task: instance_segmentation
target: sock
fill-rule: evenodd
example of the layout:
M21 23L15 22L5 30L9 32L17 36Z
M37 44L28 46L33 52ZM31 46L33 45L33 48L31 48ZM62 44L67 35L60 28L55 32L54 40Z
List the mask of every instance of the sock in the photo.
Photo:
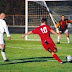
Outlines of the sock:
M1 46L0 45L0 50L4 51L3 50L3 47Z
M60 42L60 38L62 37L58 36L58 42Z
M6 55L5 51L1 51L2 56L4 60L8 60L6 59Z
M70 43L70 41L69 37L67 37L68 43Z
M59 57L55 54L53 56L57 61L62 62Z

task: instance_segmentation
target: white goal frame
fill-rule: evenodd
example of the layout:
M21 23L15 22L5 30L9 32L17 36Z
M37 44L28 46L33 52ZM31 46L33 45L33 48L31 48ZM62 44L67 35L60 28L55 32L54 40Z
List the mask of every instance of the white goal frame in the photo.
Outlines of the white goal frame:
M28 31L28 1L43 1L46 6L46 7L49 12L49 9L46 4L45 1L54 1L52 0L26 0L25 5L26 5L25 8L26 9L25 12L25 33L29 32ZM55 27L56 29L56 25L54 20L50 12L49 13L49 14ZM26 35L25 40L28 40L28 36L27 37Z
M46 1L59 1L57 0L25 0L25 33L29 32L28 31L28 1L41 1L45 2ZM54 20L50 12L49 14L50 16L55 28L56 28L56 25ZM26 34L25 40L28 40L28 36ZM47 7L46 7L49 12L49 10L48 5ZM58 0L61 1L67 1L65 0ZM68 16L69 18L70 20L70 16ZM39 40L38 38L37 42ZM32 40L32 39L31 38L31 40ZM36 40L35 39L35 41L36 41Z

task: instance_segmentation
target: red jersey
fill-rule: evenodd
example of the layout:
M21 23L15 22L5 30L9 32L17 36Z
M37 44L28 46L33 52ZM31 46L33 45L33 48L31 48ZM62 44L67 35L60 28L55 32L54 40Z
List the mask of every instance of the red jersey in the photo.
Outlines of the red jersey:
M45 43L46 40L48 42L48 44L51 44L51 45L55 46L55 44L54 44L53 40L51 39L51 37L50 37L50 30L52 29L50 27L49 25L46 25L45 24L38 27L36 29L32 30L32 32L33 34L38 34L40 37L41 38L42 44L47 51L48 48L47 45ZM46 46L45 46L46 45Z
M35 34L38 34L40 37L42 41L43 41L49 38L50 36L50 31L51 29L49 25L43 25L39 27L38 27L32 31L34 35Z

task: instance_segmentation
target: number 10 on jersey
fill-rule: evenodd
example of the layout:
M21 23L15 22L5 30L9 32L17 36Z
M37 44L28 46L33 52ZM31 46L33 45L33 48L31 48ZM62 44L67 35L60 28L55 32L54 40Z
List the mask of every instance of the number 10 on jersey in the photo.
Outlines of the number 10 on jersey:
M44 27L40 29L42 32L43 33L47 33L47 29L48 28Z

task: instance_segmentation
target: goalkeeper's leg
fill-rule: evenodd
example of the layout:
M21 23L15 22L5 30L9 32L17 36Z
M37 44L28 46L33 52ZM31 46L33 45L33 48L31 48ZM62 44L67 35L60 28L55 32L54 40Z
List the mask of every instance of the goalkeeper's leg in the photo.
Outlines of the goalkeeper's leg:
M70 44L69 32L68 34L68 32L66 33L68 44Z
M60 44L60 41L61 37L59 35L58 37L57 44ZM60 32L59 32L60 34L62 33Z

